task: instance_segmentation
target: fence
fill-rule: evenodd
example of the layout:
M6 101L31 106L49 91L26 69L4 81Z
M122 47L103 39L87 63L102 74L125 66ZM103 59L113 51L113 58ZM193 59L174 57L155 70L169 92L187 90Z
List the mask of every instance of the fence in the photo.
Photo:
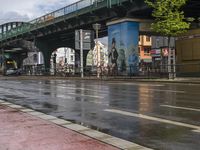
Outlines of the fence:
M131 66L124 68L111 68L110 66L106 67L102 66L97 68L96 66L91 67L93 66L84 67L84 76L87 77L95 77L97 76L97 72L99 73L101 78L110 78L108 77L117 78L167 78L171 78L191 76L196 77L200 77L200 63L195 63L191 64L178 64L169 66L167 65L163 65L155 66L148 64L149 65L138 66L134 66L136 67ZM44 66L35 66L31 68L29 67L23 69L22 74L27 75L49 75L67 77L80 77L81 75L81 68L79 67L74 68L73 66L66 67L53 69L53 68L49 69L45 69ZM168 69L171 68L171 70Z

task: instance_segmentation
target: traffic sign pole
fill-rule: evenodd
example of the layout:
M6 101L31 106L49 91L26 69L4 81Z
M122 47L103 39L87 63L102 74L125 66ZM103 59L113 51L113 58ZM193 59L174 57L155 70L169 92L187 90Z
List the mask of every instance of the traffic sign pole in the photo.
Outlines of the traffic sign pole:
M83 62L83 31L84 30L80 29L80 54L81 68L81 78L85 77L84 76Z

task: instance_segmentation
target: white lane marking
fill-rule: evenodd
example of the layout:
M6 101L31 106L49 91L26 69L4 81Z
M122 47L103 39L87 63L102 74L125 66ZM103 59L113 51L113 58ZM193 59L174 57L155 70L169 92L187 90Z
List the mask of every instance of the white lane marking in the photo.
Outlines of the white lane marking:
M154 87L162 87L166 85L156 84L152 84L154 85L150 84L138 83L106 83L108 84L115 85L113 84L122 85L137 85L141 86Z
M87 91L85 90L95 92L103 92L108 93L108 91L104 91L100 89L96 89L95 91L95 89L83 88L74 87L64 86L57 86L64 89L78 90L82 90ZM102 91L100 91L100 90L101 90Z
M191 130L196 133L200 133L200 130Z
M172 90L168 90L154 89L146 89L150 91L164 92L178 93L185 93L185 91L180 91Z
M200 109L191 108L185 107L181 107L169 105L160 105L161 107L165 107L172 108L185 110L196 111L200 112Z
M80 93L81 94L71 93L66 93L66 95L61 95L61 94L56 96L59 98L67 98L68 96L68 99L70 95L73 96L78 96L87 97L94 98L103 99L104 97L92 95L88 95Z
M149 116L141 114L133 113L119 110L113 109L106 109L103 111L110 112L120 114L128 116L140 118L149 120L153 121L157 121L158 122L170 124L184 127L191 128L196 130L200 130L200 126L188 124L175 121L173 121L165 119L154 117Z

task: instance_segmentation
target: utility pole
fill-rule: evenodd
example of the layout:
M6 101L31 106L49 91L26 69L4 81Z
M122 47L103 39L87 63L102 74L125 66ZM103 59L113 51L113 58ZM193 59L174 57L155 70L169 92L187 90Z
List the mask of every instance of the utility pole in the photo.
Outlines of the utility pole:
M83 31L84 30L80 29L80 54L81 68L81 78L85 77L84 76L84 72L83 63Z
M173 52L173 79L177 78L176 77L176 49L174 47Z

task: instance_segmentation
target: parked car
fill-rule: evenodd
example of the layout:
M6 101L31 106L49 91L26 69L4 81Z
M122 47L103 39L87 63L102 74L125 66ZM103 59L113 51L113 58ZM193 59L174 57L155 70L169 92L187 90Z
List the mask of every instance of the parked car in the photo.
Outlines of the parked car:
M11 68L10 68L5 71L5 75L21 75L21 69Z

